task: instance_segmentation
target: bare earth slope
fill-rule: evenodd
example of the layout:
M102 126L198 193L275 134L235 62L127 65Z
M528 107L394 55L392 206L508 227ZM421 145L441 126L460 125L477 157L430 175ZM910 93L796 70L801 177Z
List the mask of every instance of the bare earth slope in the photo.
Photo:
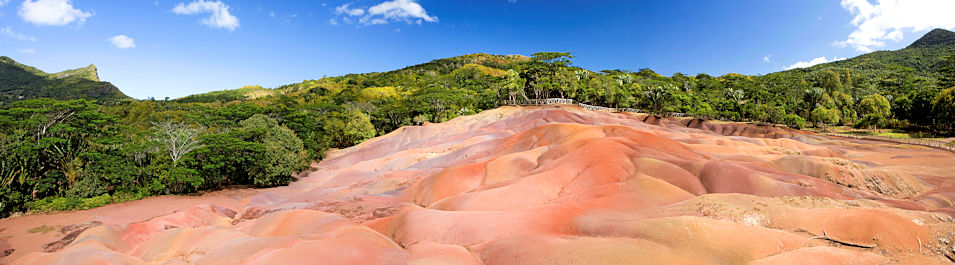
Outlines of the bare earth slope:
M24 216L0 221L0 237L15 250L4 262L16 264L146 264L549 264L944 264L952 261L955 236L955 154L912 146L831 138L785 129L730 123L712 123L689 119L673 120L630 114L595 113L572 106L526 108L504 107L440 124L405 128L335 153L317 165L318 170L286 187L261 190L232 190L191 197L161 197L77 212ZM55 230L44 233L30 230L45 225Z

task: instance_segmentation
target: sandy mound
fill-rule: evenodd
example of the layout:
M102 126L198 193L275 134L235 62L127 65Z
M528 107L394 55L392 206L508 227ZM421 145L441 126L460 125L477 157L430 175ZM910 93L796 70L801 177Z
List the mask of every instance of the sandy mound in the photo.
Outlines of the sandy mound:
M316 166L320 169L284 188L216 192L196 197L161 197L79 212L24 216L0 221L0 248L16 249L4 261L16 264L92 264L104 262L123 264L288 264L309 263L332 264L877 264L882 263L941 264L953 261L955 198L955 155L943 151L905 148L864 141L829 138L778 127L593 112L567 106L526 108L504 107L440 124L405 128L335 153Z

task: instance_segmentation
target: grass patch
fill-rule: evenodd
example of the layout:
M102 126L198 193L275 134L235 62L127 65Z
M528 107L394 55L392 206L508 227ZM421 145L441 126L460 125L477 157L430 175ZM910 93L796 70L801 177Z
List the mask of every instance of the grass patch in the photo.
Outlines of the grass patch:
M44 225L43 225L36 227L32 228L27 231L29 233L38 233L45 234L52 231L57 230L57 227Z
M104 194L89 198L61 197L48 197L43 199L28 203L27 204L28 209L32 212L50 212L74 210L84 210L104 206L110 204L141 199L147 197L143 195L132 193L118 193L114 195Z
M909 138L933 140L943 139L944 137L928 132L907 131L896 129L885 129L878 131L861 130L848 127L839 127L832 130L836 133L864 136L880 136L896 138Z

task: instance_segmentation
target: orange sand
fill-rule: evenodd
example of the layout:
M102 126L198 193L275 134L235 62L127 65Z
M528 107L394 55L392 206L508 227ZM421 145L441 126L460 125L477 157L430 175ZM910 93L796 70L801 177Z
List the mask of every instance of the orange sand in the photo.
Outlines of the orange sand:
M288 186L261 190L228 190L196 196L164 196L83 211L21 216L0 220L0 239L15 251L1 262L16 264L185 264L735 264L942 264L952 262L955 237L955 154L938 150L876 142L830 138L790 129L734 123L713 123L691 119L662 119L643 115L598 113L567 106L526 108L504 107L440 124L404 128L330 155L311 173ZM44 252L43 245L63 239L71 230L61 227L100 221L71 240L60 241L61 250ZM44 225L56 229L47 233L26 231Z

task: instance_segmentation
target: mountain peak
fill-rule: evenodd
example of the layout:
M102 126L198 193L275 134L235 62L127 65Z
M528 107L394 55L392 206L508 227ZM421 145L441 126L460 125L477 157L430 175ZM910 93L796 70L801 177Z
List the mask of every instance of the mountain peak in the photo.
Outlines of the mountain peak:
M97 67L92 64L86 67L65 71L58 73L52 75L56 78L63 79L65 78L76 77L85 79L96 82L100 81L98 77Z
M101 82L98 76L98 68L92 64L86 67L50 74L30 66L21 64L6 56L0 56L0 106L16 101L39 98L49 98L63 100L83 98L97 100L103 102L113 102L129 98L118 89L108 82Z
M955 32L943 29L935 29L925 34L923 37L922 37L907 47L906 49L911 48L919 48L935 46L942 45L955 45Z

